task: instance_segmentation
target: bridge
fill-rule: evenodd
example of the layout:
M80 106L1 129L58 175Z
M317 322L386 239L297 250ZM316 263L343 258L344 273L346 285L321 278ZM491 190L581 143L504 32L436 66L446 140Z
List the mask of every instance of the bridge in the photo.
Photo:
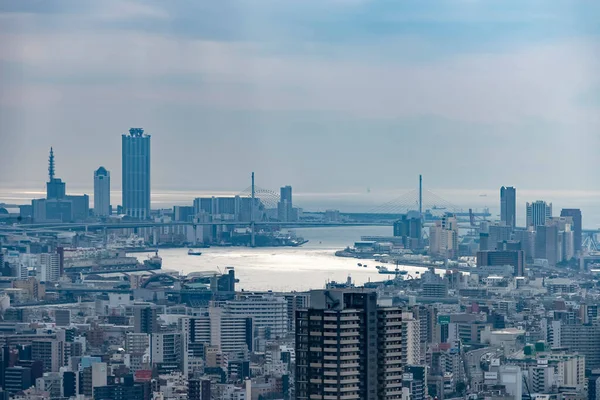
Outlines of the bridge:
M256 227L276 227L289 228L312 227L369 226L389 226L401 214L405 214L411 211L420 211L427 221L432 221L446 213L451 213L458 217L460 228L475 228L478 221L487 220L491 215L486 207L480 211L458 207L429 190L423 188L423 181L420 175L418 189L412 190L394 199L375 207L364 213L339 213L346 217L346 221L280 221L275 218L266 216L265 210L276 209L281 199L279 193L256 185L253 172L251 185L238 194L239 198L251 199L250 218L246 220L236 220L215 218L209 221L166 221L148 221L120 220L113 222L44 223L0 225L0 236L27 234L55 236L61 232L102 232L106 235L109 230L134 230L148 228L156 230L180 226L190 226L194 228L205 226L238 227L250 227L253 245ZM596 235L600 233L600 229L583 229L584 246L591 251L600 250Z

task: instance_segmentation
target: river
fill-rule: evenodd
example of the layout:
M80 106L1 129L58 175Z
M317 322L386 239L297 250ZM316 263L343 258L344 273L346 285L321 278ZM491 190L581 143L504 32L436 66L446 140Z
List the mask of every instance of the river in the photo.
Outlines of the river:
M186 249L161 249L159 254L163 259L163 269L178 271L185 274L198 271L223 271L225 267L234 267L240 281L237 290L274 291L299 291L323 288L327 281L344 281L350 276L357 286L369 281L385 280L386 275L379 274L375 267L376 263L367 261L368 268L357 267L358 260L351 258L341 258L334 255L335 251L351 245L365 235L392 235L392 226L362 226L360 227L340 227L304 228L294 229L294 233L310 241L301 247L258 248L236 247L213 247L201 250L202 256L189 256ZM418 267L405 267L409 271L423 271ZM146 258L146 254L137 254L140 259Z

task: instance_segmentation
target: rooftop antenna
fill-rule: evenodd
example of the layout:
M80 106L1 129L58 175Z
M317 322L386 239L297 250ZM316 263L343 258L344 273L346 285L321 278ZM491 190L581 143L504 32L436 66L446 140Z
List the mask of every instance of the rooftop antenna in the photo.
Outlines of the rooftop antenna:
M49 168L48 166L49 180L50 182L53 181L55 174L55 164L54 157L53 148L51 147L49 155Z
M419 175L419 212L422 216L422 175Z

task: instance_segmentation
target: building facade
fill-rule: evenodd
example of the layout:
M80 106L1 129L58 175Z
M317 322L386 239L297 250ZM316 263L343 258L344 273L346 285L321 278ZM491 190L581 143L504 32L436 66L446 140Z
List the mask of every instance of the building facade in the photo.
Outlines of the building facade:
M513 187L506 187L502 186L500 190L501 206L501 220L506 226L515 227L516 225L516 189Z
M131 128L128 134L122 135L122 200L123 212L130 217L140 219L147 219L150 217L151 177L150 173L151 165L151 136L144 133L143 129L139 128Z
M526 227L536 227L545 225L547 220L552 217L552 203L547 203L541 200L538 200L532 203L526 203Z
M94 214L98 217L106 217L110 215L110 172L101 166L94 173Z

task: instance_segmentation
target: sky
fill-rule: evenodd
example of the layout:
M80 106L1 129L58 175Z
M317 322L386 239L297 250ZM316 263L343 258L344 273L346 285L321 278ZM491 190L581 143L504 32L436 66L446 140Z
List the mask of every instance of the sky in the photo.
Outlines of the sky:
M112 189L118 192L121 182L120 135L132 127L143 127L152 137L152 192L241 192L250 185L250 172L255 170L258 186L273 189L289 184L310 203L321 199L371 195L385 201L415 187L421 173L428 187L442 192L487 193L496 197L500 185L513 185L529 193L600 194L600 182L596 177L600 124L600 3L596 1L462 0L195 0L147 1L121 0L0 0L0 188L4 193L44 191L49 146L54 146L57 173L72 190L93 194L93 171L102 165L112 172Z

